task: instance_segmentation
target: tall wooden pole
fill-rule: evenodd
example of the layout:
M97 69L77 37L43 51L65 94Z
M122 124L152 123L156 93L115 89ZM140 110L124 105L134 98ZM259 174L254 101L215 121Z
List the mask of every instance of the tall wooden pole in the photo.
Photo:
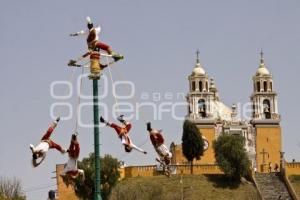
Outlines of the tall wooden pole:
M94 200L102 200L101 196L100 183L100 147L99 143L100 139L99 133L100 135L99 126L99 116L98 97L98 81L97 79L93 79L93 103L94 123L94 142L95 162L95 191Z

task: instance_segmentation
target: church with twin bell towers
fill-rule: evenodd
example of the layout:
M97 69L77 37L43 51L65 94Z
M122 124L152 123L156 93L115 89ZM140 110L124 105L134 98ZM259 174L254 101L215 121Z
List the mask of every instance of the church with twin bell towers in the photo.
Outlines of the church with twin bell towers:
M195 164L200 164L215 165L216 163L212 143L222 134L231 134L240 135L245 138L245 148L251 161L253 168L257 169L257 172L268 172L269 163L273 166L280 163L282 146L281 137L280 116L278 110L277 94L274 88L273 77L265 64L263 52L260 53L260 59L259 66L252 78L253 84L253 90L250 99L252 106L252 116L250 120L240 119L237 114L237 109L235 103L230 107L226 106L221 100L219 96L217 87L213 78L207 74L199 59L199 51L197 51L197 56L195 66L188 78L189 84L189 91L186 97L188 104L188 112L186 118L196 123L200 131L205 142L204 154L199 161L195 161ZM171 143L171 151L173 155L172 164L186 164L188 163L182 153L181 145Z

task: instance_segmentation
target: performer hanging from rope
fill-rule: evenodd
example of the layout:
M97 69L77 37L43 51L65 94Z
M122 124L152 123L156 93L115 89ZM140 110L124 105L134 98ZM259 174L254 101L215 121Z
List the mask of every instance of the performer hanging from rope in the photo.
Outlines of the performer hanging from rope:
M35 168L36 167L41 164L43 160L44 160L49 149L55 149L62 153L63 155L66 151L66 150L62 148L62 147L51 140L50 137L56 127L58 122L59 122L60 118L59 117L54 121L53 121L51 125L48 129L47 131L42 138L40 143L36 146L30 144L30 148L32 152L32 164ZM42 160L38 161L39 157Z
M73 134L72 135L70 145L67 151L69 156L69 159L67 163L65 164L63 172L61 174L62 177L68 176L67 178L75 179L76 178L80 175L84 180L84 172L82 169L78 169L77 166L77 160L79 156L80 152L80 147L79 143L77 139L77 133Z
M117 119L125 126L118 126L117 124L108 122L101 116L100 118L100 122L103 123L112 128L116 131L121 141L124 146L125 152L129 153L130 152L134 149L145 154L147 154L147 152L133 144L131 140L128 135L130 130L132 126L131 123L130 123L123 119L124 115L120 115Z
M160 157L160 161L166 163L164 164L169 165L171 161L172 154L164 144L164 139L162 134L160 133L162 132L160 129L160 131L153 129L152 130L151 124L149 121L147 124L147 131L149 132L150 138L151 141L155 149L155 150L159 156Z
M113 58L114 62L116 62L121 59L123 59L123 56L112 51L111 47L108 45L104 43L99 41L99 36L98 36L101 30L101 26L94 27L90 17L87 17L87 25L88 29L87 31L83 31L83 30L73 34L70 34L70 36L74 36L87 35L87 40L88 52L83 55L77 59L76 60L72 60L67 64L70 66L81 66L77 64L77 62L89 56L90 56L90 70L91 72L90 79L99 79L101 70L108 66L100 63L100 50L104 51Z

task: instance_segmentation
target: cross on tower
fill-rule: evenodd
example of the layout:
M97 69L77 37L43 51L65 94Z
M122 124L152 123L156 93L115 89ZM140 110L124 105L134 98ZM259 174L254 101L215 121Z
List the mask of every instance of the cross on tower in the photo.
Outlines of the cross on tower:
M199 56L200 52L198 48L196 52L196 56L197 60L196 63L197 63L201 62L199 60Z
M263 155L263 164L265 164L265 155L269 153L266 151L265 151L264 147L262 151L262 152L259 153Z
M261 59L260 58L261 63L264 63L264 56L263 58L264 54L262 48L260 53Z

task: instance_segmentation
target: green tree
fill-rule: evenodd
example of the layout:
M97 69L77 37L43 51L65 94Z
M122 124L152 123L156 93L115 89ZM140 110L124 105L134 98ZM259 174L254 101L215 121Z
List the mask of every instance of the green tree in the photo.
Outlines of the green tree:
M247 154L246 150L244 147L245 141L244 137L243 137L239 135L235 135L221 134L215 142L214 140L213 146L215 153L215 157L217 162L220 167L228 177L232 178L237 181L240 181L241 177L246 176L247 176L248 173L250 168L250 161Z
M22 185L20 181L16 178L0 177L0 200L24 200L26 199L22 191Z
M196 124L186 119L183 125L182 145L182 150L183 154L190 163L191 166L190 171L191 169L191 174L193 174L193 161L194 159L199 160L203 154L204 150L204 142L202 138L202 135L196 125Z
M79 178L75 180L74 188L77 195L84 200L89 200L93 199L94 195L95 188L94 185L95 174L94 165L95 162L94 153L90 153L89 157L85 158L80 162L78 162L78 168L83 169L85 172L85 178L83 182L80 178ZM104 158L100 158L101 166L100 172L101 174L101 193L102 199L106 200L108 197L112 189L116 184L120 176L119 167L119 161L115 158L114 158L110 155L105 155Z

